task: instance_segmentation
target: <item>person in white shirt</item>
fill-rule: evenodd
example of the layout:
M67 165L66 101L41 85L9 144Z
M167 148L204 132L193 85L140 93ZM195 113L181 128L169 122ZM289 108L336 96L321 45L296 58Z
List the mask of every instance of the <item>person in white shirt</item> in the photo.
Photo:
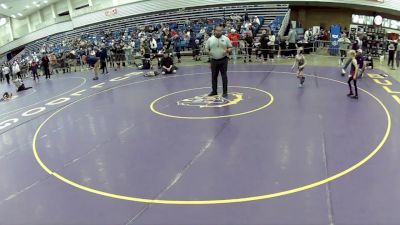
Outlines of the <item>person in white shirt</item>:
M343 65L343 62L347 55L347 51L348 51L351 45L351 41L346 37L346 34L342 34L341 39L340 37L338 41L339 45L340 53L341 56L340 61L340 65Z
M125 55L125 59L128 65L132 64L132 49L130 45L129 44L125 44L123 48Z
M18 78L22 79L21 74L20 66L19 65L17 61L14 61L12 68L13 75L18 77Z
M242 19L243 18L239 15L235 15L235 18L236 22L240 22Z
M242 34L246 34L248 31L248 26L247 28L244 22L241 26L240 31L241 29Z
M247 22L246 21L244 25L247 30L249 30L249 27L252 26L252 23L248 21Z
M269 58L272 62L274 61L275 47L275 43L276 39L274 33L273 35L272 31L269 31L269 40L268 44L269 50Z
M138 33L138 37L142 37L146 35L145 34L144 30L141 30L139 34Z
M23 83L22 79L16 78L18 79L13 80L13 82L17 89L17 93L18 92L26 90L33 88L31 87L25 87L24 83Z
M311 30L312 29L310 29L306 31L304 35L304 42L307 43L310 41L312 35Z
M232 14L231 12L230 19L233 21L235 21L236 17L233 12Z
M253 23L257 24L259 26L260 25L260 21L258 17L256 15L253 20Z
M200 38L203 37L204 37L204 35L206 32L206 28L205 27L201 28L201 29L199 33L200 33Z
M157 43L154 37L151 37L150 44L150 48L153 54L157 54Z
M186 18L185 22L186 26L190 26L191 22L190 22L189 18Z
M232 45L228 37L222 35L223 28L220 26L216 26L214 30L214 35L207 40L205 48L209 53L211 59L212 81L212 91L208 96L213 96L217 95L218 91L217 92L218 86L218 76L220 72L223 83L223 93L222 97L227 99L228 95L228 79L227 75L228 63L228 56L232 51Z
M10 68L6 65L4 65L2 69L3 75L4 75L6 79L8 84L10 84Z

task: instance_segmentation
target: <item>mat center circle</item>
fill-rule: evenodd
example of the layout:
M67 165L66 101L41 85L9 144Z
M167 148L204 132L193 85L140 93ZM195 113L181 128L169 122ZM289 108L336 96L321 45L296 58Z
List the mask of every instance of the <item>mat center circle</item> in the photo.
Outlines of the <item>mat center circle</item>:
M224 97L220 95L210 96L205 92L209 89L209 87L205 87L189 89L179 91L165 95L153 101L150 106L150 110L158 115L178 119L213 119L242 116L256 112L266 108L274 102L274 98L272 94L263 90L251 87L235 86L230 86L228 96Z

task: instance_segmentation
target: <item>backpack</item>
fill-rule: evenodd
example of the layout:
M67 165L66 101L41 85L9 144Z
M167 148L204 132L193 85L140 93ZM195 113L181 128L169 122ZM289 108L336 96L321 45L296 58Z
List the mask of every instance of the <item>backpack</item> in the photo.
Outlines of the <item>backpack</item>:
M159 72L157 71L150 71L146 73L144 73L144 77L153 77L159 75Z

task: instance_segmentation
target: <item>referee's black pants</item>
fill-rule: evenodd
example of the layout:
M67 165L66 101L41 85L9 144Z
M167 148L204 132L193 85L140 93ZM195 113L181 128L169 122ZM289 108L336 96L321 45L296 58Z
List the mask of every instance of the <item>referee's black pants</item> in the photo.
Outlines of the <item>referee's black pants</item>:
M212 82L212 92L213 94L217 94L218 92L218 76L220 72L221 74L223 85L223 94L227 94L228 92L228 80L227 76L228 58L227 57L220 59L217 60L211 59Z

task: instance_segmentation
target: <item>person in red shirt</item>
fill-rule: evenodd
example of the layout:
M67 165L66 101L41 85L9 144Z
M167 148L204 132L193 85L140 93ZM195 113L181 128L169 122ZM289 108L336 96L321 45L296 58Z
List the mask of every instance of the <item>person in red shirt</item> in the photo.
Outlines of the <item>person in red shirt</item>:
M233 47L232 52L234 62L236 62L237 58L238 51L239 45L240 35L236 32L235 28L234 30L233 28L228 36L228 38L229 38L231 42Z
M37 78L38 82L39 81L38 70L37 72L38 68L38 62L37 64L36 60L33 60L31 64L31 69L34 80L35 82Z
M178 36L178 33L174 30L172 28L171 33L172 38L173 37Z

